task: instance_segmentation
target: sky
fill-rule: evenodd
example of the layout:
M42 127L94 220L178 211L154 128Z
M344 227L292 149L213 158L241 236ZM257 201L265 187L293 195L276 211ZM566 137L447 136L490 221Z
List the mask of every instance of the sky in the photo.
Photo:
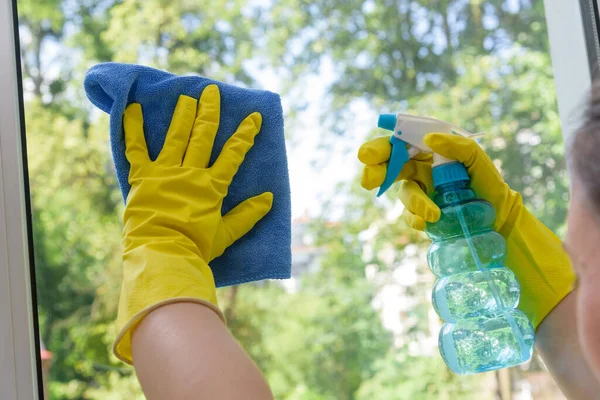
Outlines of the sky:
M329 60L325 60L319 73L303 78L304 82L302 86L309 89L304 91L305 99L310 106L299 114L291 132L286 126L286 135L293 135L287 142L287 146L292 196L292 215L294 219L307 215L314 216L320 213L323 200L336 196L335 187L336 183L353 179L359 171L360 165L356 155L359 147L367 135L377 125L377 113L369 109L368 105L360 102L350 105L357 119L346 123L344 136L339 138L339 145L332 146L325 155L327 161L322 168L316 168L310 163L317 158L322 159L323 155L318 148L323 135L327 135L320 123L321 111L329 86L335 78L333 63ZM257 87L279 93L282 86L281 79L274 70L261 69L259 74L255 66L249 65L249 70L257 81ZM290 107L291 97L282 94L282 101L284 110Z

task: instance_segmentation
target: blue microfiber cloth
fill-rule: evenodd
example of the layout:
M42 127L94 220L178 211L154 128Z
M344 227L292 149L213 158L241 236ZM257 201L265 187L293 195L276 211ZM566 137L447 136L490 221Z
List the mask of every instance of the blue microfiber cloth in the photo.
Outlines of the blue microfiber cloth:
M221 119L213 150L211 164L216 159L226 141L235 131L244 118L253 112L259 111L263 116L262 128L233 181L223 205L223 214L250 197L269 191L274 194L273 210L246 235L234 244L220 257L212 261L211 265L216 283L219 287L266 279L285 279L291 276L291 209L290 190L281 103L278 95L267 91L244 89L197 76L177 76L170 73L142 66L116 63L104 63L92 67L86 74L84 85L88 97L93 104L110 115L110 138L114 162L122 194L125 200L130 189L128 178L130 166L126 158L122 116L127 105L136 102L141 104L144 118L144 130L151 159L155 160L160 152L179 96L183 94L198 99L204 87L213 83L219 86L221 94Z

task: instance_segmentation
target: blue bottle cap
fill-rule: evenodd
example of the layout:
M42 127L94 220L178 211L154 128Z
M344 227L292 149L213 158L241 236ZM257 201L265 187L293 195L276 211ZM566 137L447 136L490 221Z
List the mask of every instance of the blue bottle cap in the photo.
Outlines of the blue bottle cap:
M452 163L444 164L434 167L432 172L433 182L436 188L441 185L451 183L463 181L469 181L470 178L465 167L462 163L458 162L454 162Z
M378 127L384 129L391 131L393 131L396 125L396 115L394 114L380 114L378 120Z

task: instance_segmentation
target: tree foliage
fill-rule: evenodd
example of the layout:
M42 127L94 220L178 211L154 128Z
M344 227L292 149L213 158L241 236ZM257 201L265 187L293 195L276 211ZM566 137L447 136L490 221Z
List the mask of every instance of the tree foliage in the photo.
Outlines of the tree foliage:
M371 111L405 111L442 118L473 131L487 131L483 143L511 186L522 193L527 204L553 229L560 230L565 218L567 185L542 3L525 0L354 0L316 3L304 0L283 0L274 2L214 1L209 5L193 0L18 0L26 94L26 113L32 195L37 286L42 338L56 357L50 376L53 399L99 399L142 398L132 371L110 355L121 278L121 201L108 149L108 119L93 111L82 92L82 75L89 66L104 61L142 63L182 74L197 73L240 85L256 86L256 65L280 72L291 105L299 106L294 90L305 89L305 77L320 73L326 62L335 67L322 116L351 123L351 105L360 99ZM324 253L318 271L299 278L299 290L290 293L273 281L223 289L218 292L231 330L265 373L278 399L332 400L485 398L489 375L466 378L450 374L437 354L425 350L432 335L429 293L433 280L422 259L427 241L398 221L398 202L391 194L378 201L358 185L358 179L341 183L311 230ZM407 305L398 315L402 332L391 332L382 319L381 295L391 287ZM327 143L340 143L345 133L324 123L321 135ZM332 224L329 215L343 215Z

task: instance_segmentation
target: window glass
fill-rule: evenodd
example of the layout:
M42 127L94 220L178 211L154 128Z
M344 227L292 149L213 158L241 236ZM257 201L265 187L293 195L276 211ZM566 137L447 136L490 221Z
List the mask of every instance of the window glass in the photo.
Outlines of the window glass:
M442 118L473 132L486 131L482 143L512 188L522 193L528 207L555 232L562 233L566 216L567 184L560 126L542 1L519 0L404 0L268 1L214 0L208 5L200 1L123 0L18 0L40 322L50 399L102 399L143 398L132 369L110 355L120 286L122 203L110 155L108 117L92 107L83 91L83 74L94 64L107 61L139 63L181 74L196 73L237 85L281 92L284 105L293 199L293 278L288 281L271 281L219 289L219 297L232 332L262 369L278 399L562 399L559 391L537 357L526 366L468 377L451 374L438 355L437 340L440 323L431 307L430 294L434 279L425 262L428 240L401 222L402 207L392 190L380 200L360 187L360 167L355 154L362 141L385 133L374 129L379 112L405 112Z

